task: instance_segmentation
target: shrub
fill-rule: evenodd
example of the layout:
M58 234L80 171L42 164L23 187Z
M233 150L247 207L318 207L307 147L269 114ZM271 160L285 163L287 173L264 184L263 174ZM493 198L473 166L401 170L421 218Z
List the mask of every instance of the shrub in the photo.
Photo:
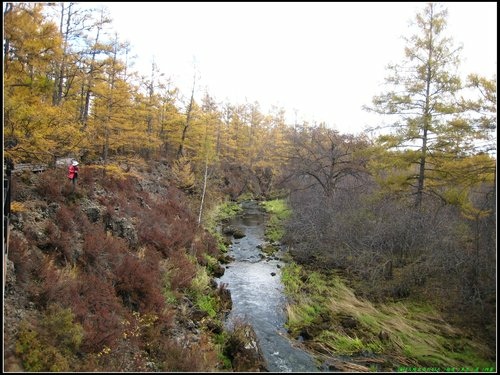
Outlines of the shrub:
M72 354L77 353L83 338L83 329L81 325L74 322L75 317L70 308L63 308L57 304L51 304L47 310L44 318L41 323L41 326L44 330L47 340L54 346L59 348L63 353Z
M217 356L217 352L206 335L202 334L200 341L185 348L182 347L174 341L165 341L162 348L163 357L162 360L162 371L167 372L208 372L215 371L218 365Z
M197 267L197 271L195 277L191 280L190 291L195 295L200 295L204 294L209 290L210 286L210 279L208 275L207 270L203 267Z
M134 191L134 187L137 183L137 179L129 174L124 172L119 168L115 166L107 166L106 171L104 176L101 180L101 184L103 188L109 191L113 191L130 192Z
M40 306L48 308L48 306L54 303L60 303L65 305L69 301L68 296L71 296L72 289L75 285L76 281L75 278L64 272L56 267L52 258L48 256L43 259L40 269L40 281L37 295L35 300Z
M42 198L48 201L55 202L63 202L62 188L65 183L67 183L67 178L62 176L61 172L58 170L48 170L38 175L35 184L35 190L40 196Z
M183 250L178 250L172 254L172 256L168 259L167 270L168 279L170 283L171 289L174 291L183 291L191 285L192 280L196 274L196 267L194 263L188 258Z
M47 306L53 303L58 303L68 307L72 307L79 317L84 317L90 307L93 306L94 301L98 301L103 298L107 298L110 302L106 305L115 305L114 299L121 304L115 293L113 286L116 282L115 278L112 272L104 274L95 274L92 272L84 271L76 265L69 265L60 269L50 257L45 257L40 268L38 288L36 301L42 306ZM101 291L104 297L98 295ZM90 288L101 288L96 290Z
M18 231L12 231L9 237L9 252L8 257L14 264L14 268L17 282L22 283L26 283L30 281L33 276L37 273L41 262L41 259L35 251L30 251L28 242Z
M191 245L191 249L190 253L197 258L198 263L205 265L207 264L207 259L212 258L213 261L215 261L215 257L221 253L217 247L216 239L212 235L207 232L203 231L194 239Z
M46 311L38 327L33 327L25 321L21 322L18 338L16 345L16 352L21 355L26 370L31 371L50 371L54 372L70 370L70 365L81 343L83 335L83 329L79 324L74 322L74 316L70 309L65 309L56 304L52 304Z
M121 320L124 310L119 298L117 296L111 282L102 279L94 275L82 273L79 278L67 301L73 308L78 321L84 327L84 338L81 347L84 352L91 353L96 353L102 350L106 347L113 347L119 338L122 337L123 329Z
M11 212L14 213L21 213L26 212L29 210L23 202L16 201L12 201L11 204Z
M134 256L126 255L119 266L116 270L116 282L115 289L122 300L124 305L135 311L146 312L154 311L159 313L164 307L164 301L160 287L160 275L158 269L158 265L153 265L142 262Z
M44 344L39 337L39 334L33 329L25 325L21 325L19 333L19 338L16 344L16 353L20 355L23 363L24 368L28 371L34 372L51 371L56 372L69 370L69 364L62 354L58 352L56 348Z
M63 265L70 263L74 263L75 258L72 251L72 246L74 243L70 234L65 232L61 232L57 226L52 222L50 221L46 223L45 230L45 236L43 241L39 242L38 246L52 257L57 260L58 264Z
M145 245L149 245L154 247L168 257L173 250L184 248L190 248L192 242L196 231L196 222L194 218L187 209L177 202L170 199L158 205L147 215L142 218L138 230L138 236L140 241Z
M215 317L219 308L218 304L218 300L210 293L210 278L207 271L204 267L199 267L195 277L192 279L190 288L189 292L194 297L195 303L201 311L206 312L211 318Z
M97 181L101 176L102 178L102 170L95 166L91 166L89 165L87 166L83 166L80 168L80 172L78 177L80 185L89 188L94 185L95 181ZM89 191L93 191L93 189L88 189Z
M172 172L176 183L178 187L184 190L191 192L194 187L195 180L195 176L193 172L192 167L190 160L186 157L182 157L174 163L172 167Z
M82 247L82 255L79 261L85 271L111 278L116 269L121 263L122 259L128 251L128 247L124 239L107 235L99 226L94 224L89 226L89 230L83 234L85 240Z
M198 295L196 299L196 304L200 310L207 313L209 317L213 318L216 317L218 309L218 305L217 301L213 296L209 295Z
M55 221L57 224L60 230L67 232L70 232L73 228L75 215L72 210L70 210L67 206L63 205L57 211L55 217Z

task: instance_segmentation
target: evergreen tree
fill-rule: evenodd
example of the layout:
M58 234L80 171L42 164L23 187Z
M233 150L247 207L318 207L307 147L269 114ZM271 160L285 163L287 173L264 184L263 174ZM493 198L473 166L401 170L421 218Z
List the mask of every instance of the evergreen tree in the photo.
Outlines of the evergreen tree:
M429 173L432 169L432 159L441 146L439 141L449 133L449 121L453 120L453 116L461 112L462 108L456 104L455 95L462 87L457 71L459 63L459 52L461 48L454 48L452 39L443 35L446 25L447 10L437 4L429 3L416 17L417 33L406 39L405 58L401 63L387 67L390 73L386 80L390 87L389 91L373 98L373 106L365 109L382 114L396 116L396 120L389 125L392 131L390 135L382 135L379 140L388 149L405 149L399 156L404 159L408 166L415 165L417 170L410 169L407 183L413 187L415 195L415 206L420 208Z

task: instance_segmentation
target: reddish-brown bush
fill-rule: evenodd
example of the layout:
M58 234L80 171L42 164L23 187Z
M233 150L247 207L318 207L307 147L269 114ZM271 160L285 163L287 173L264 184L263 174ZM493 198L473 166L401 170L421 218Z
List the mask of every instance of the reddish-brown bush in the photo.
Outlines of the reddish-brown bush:
M154 207L147 216L142 217L139 226L139 238L144 244L153 246L164 254L167 258L171 252L177 249L190 247L193 240L196 229L196 220L187 209L177 202L169 200Z
M196 267L188 258L183 250L177 250L171 254L171 256L169 259L169 268L168 273L170 282L170 286L173 291L182 291L191 285L191 280L195 277L196 273Z
M105 177L98 180L103 188L109 191L114 191L133 192L137 183L137 179L132 176L124 176L124 178L114 177L111 173L106 173Z
M38 269L40 265L41 259L36 252L30 251L28 242L21 234L16 231L12 231L9 237L9 248L8 257L14 264L14 268L17 282L23 284L30 281L34 274L38 273Z
M182 232L174 232L169 224L165 219L165 218L159 215L155 211L147 217L144 217L142 221L139 225L138 235L140 243L153 247L159 251L167 258L173 250L177 249L180 244L185 243L182 240Z
M63 176L60 170L48 170L38 175L35 184L35 191L39 194L42 199L53 202L62 202L64 197L62 193L63 187L66 182L67 185L67 178Z
M60 206L55 215L55 221L57 225L62 231L69 232L73 230L74 224L74 219L75 215L73 211L63 204L62 206Z
M155 249L151 247L146 247L141 248L143 249L139 255L141 259L141 260L145 265L147 267L156 271L154 272L160 272L158 268L159 263L162 259L161 253L159 252Z
M37 230L33 224L29 223L27 223L24 227L24 235L27 241L30 245L34 245L36 246L38 239L39 236Z
M205 265L206 261L204 255L207 254L213 257L217 257L220 253L219 249L218 249L216 240L212 235L205 231L198 235L200 236L194 240L191 247L191 252L197 259L200 264Z
M175 202L179 205L181 205L185 206L186 204L186 195L183 191L179 189L174 186L169 186L166 197L168 201Z
M39 304L45 307L53 303L66 307L70 307L75 315L77 321L84 327L84 338L81 349L85 352L98 352L105 346L112 347L117 339L121 336L123 329L120 318L123 314L123 308L110 282L93 275L84 273L71 275L56 268L50 261L46 261L43 266L42 277L42 285L38 300Z
M113 236L107 235L99 225L95 224L88 227L91 229L83 234L82 255L79 259L79 263L86 272L97 274L102 276L107 275L111 278L114 271L121 262L128 250L125 240Z
M36 301L41 307L46 307L52 303L59 303L66 307L72 307L71 305L67 305L68 298L72 293L71 291L74 287L76 280L72 278L65 277L55 265L50 256L47 256L43 261L40 270L40 278L39 289L37 294Z
M145 312L161 312L164 307L164 298L162 295L159 283L161 279L158 268L158 264L154 265L143 262L135 256L130 255L126 255L115 271L116 282L115 287L117 294L121 297L123 304L134 311Z
M122 319L124 312L123 307L111 283L95 275L83 273L79 276L73 290L67 295L67 302L72 308L75 315L84 328L84 339L82 343L82 350L86 352L99 352L106 346L112 349L117 340L122 336L123 330Z
M80 186L87 188L90 192L94 192L92 188L97 180L98 182L101 176L102 178L102 171L93 166L80 166L80 169L78 178Z
M40 241L38 243L39 248L45 251L52 258L56 260L59 265L65 265L69 263L73 263L76 259L72 249L73 242L70 234L65 232L61 232L57 226L52 222L50 221L46 223L45 230L45 237Z
M79 207L73 207L72 210L73 219L74 223L74 228L73 226L74 231L79 232L83 234L96 230L96 228L94 224L90 222L90 221L86 213ZM99 226L99 230L103 229Z

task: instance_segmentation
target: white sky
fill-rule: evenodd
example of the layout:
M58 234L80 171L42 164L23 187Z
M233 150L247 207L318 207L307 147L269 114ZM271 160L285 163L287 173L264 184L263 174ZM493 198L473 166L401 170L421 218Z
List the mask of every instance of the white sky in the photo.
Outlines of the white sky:
M135 69L146 75L150 75L153 58L161 71L188 97L193 84L194 62L199 75L196 88L198 101L206 90L216 101L237 104L259 102L262 112L267 113L272 105L285 108L288 122L324 122L344 133L357 133L376 124L377 117L362 110L362 106L371 104L372 97L384 91L382 84L387 74L386 64L403 60L405 43L401 37L413 34L409 28L417 13L426 5L422 2L378 3L348 2L270 2L199 2L118 2L102 3L110 10L114 29L122 40L131 42L132 53L137 55ZM491 79L497 70L497 2L445 2L448 11L448 26L446 34L453 38L455 45L463 45L461 70L463 77L470 73L477 73Z

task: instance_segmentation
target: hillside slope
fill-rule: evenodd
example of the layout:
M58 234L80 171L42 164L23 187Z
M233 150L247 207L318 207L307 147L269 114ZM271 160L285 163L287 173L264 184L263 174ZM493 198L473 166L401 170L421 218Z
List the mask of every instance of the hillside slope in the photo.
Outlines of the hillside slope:
M174 185L170 169L162 163L148 164L139 163L107 166L105 174L101 166L82 166L76 190L73 194L64 169L58 168L36 174L26 170L13 176L12 215L4 303L4 358L6 371L212 371L230 367L223 354L227 335L222 326L223 313L231 306L227 291L217 287L213 277L222 271L217 259L221 255L214 238L198 225L194 207L200 203Z

